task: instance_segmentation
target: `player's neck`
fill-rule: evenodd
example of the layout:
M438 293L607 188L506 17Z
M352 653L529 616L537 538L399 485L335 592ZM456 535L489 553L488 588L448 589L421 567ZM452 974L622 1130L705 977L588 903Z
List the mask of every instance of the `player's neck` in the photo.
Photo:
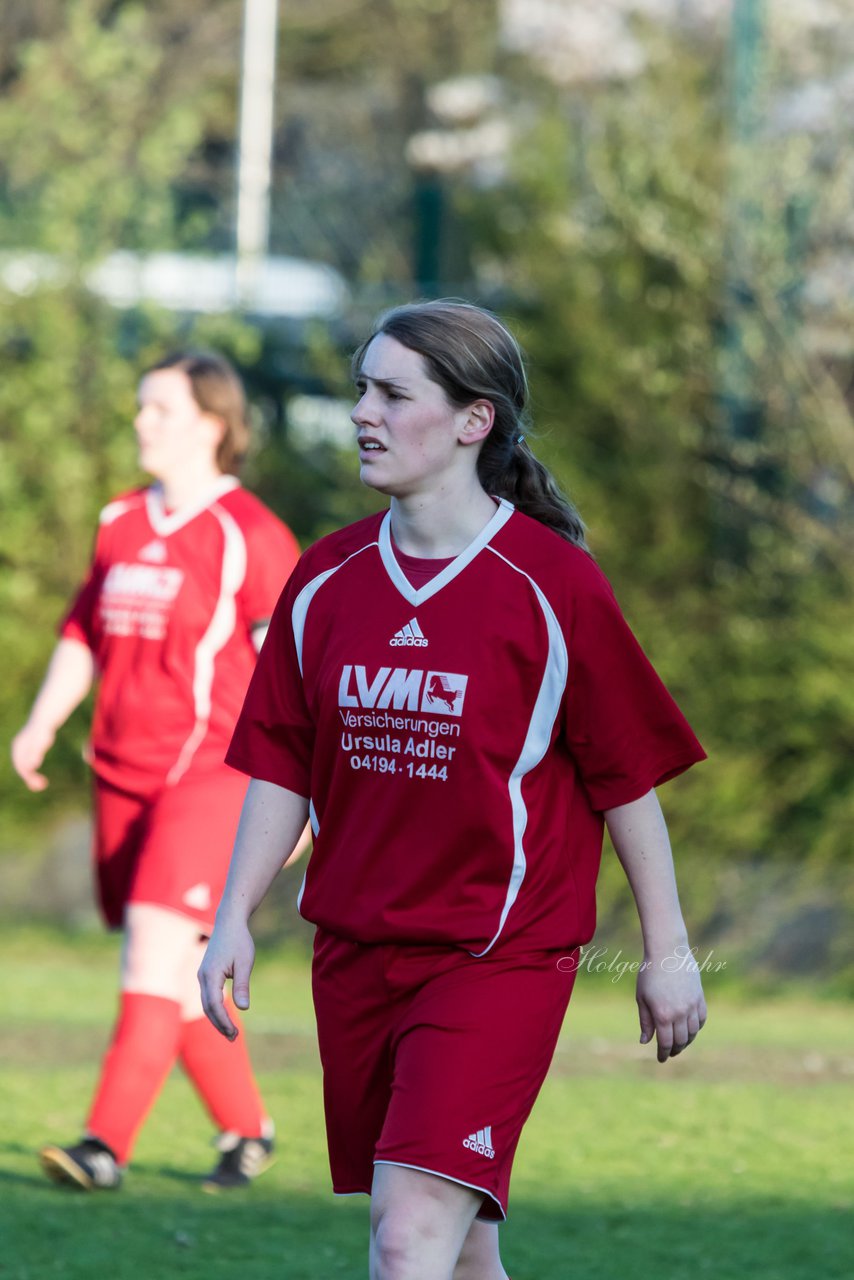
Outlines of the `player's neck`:
M427 493L405 498L391 498L392 534L396 545L404 554L424 558L445 558L457 556L473 541L494 516L496 509L495 501L482 489L477 482L464 493L456 492Z
M186 469L181 475L158 477L162 491L164 504L167 510L174 511L196 505L215 489L223 474L218 468L212 465L205 464Z

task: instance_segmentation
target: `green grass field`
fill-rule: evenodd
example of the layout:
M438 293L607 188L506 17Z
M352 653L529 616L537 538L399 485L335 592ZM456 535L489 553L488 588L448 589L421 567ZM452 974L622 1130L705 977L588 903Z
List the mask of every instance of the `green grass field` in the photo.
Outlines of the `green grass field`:
M582 973L554 1066L519 1148L502 1252L513 1280L683 1280L826 1280L854 1275L854 1029L848 1005L790 997L754 1004L715 992L714 977L707 982L712 1017L698 1043L682 1058L660 1068L638 1043L631 978L613 984ZM246 1193L214 1198L199 1192L196 1179L214 1163L208 1122L184 1078L172 1076L143 1132L123 1190L89 1196L56 1188L41 1177L34 1153L42 1142L76 1138L114 1010L116 941L87 936L76 940L26 929L7 929L0 945L6 987L0 1040L4 1123L0 1135L0 1276L23 1280L59 1277L149 1280L183 1276L193 1280L317 1280L366 1277L367 1199L333 1199L328 1186L318 1068L305 960L298 954L263 954L258 961L248 1024L264 1093L279 1128L279 1162Z

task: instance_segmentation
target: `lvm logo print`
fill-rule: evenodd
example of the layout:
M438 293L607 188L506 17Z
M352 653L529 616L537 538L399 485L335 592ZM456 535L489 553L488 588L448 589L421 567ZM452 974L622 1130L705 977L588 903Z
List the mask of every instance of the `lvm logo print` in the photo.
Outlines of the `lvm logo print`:
M136 563L116 563L111 566L104 580L101 592L103 596L117 599L154 601L171 603L177 595L183 582L183 571L173 567L165 567Z
M468 677L463 674L384 666L379 668L373 676L369 676L367 667L347 664L343 666L339 686L339 706L343 708L390 709L449 715L459 717L462 713Z

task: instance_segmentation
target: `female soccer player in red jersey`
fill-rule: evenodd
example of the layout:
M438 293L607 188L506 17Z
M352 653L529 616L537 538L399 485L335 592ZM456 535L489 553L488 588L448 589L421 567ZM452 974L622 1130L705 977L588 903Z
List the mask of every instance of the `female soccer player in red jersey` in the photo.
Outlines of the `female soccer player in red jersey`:
M207 1016L229 1038L238 1034L222 997L229 976L236 1005L246 1008L253 949L248 922L309 813L315 842L300 897L300 912L317 925L313 979L334 1190L372 1194L371 1276L376 1280L503 1280L496 1223L505 1216L511 1164L522 1127L546 1074L573 983L578 947L593 935L595 884L606 823L637 901L647 961L637 980L642 1042L656 1038L661 1062L688 1047L707 1016L698 973L662 963L687 941L666 830L654 789L705 754L626 625L607 582L584 546L582 525L524 440L525 376L518 345L494 315L466 304L443 301L405 306L389 313L355 357L358 402L353 412L363 481L391 498L389 510L325 538L306 552L279 601L227 758L251 777L226 888L200 975Z
M124 927L120 1011L82 1139L71 1147L46 1146L40 1156L48 1176L89 1189L118 1186L140 1126L175 1061L180 1060L220 1132L220 1161L204 1185L211 1190L244 1185L270 1162L274 1137L244 1048L236 1052L210 1026L200 1005L196 973L223 886L246 783L223 759L274 604L300 553L292 533L260 501L242 489L234 473L248 442L244 391L235 370L219 355L198 353L168 358L142 376L135 424L141 465L156 483L115 499L102 513L91 570L61 629L61 636L29 718L12 743L13 765L31 791L48 785L40 768L57 730L98 681L90 754L95 777L96 869L101 910L110 927Z

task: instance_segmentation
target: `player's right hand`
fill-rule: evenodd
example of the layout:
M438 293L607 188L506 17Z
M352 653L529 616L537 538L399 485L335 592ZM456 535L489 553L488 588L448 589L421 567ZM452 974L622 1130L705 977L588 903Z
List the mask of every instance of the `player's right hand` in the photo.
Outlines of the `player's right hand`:
M217 924L209 941L198 975L203 1009L213 1026L230 1040L235 1040L239 1031L229 1016L224 999L225 982L231 978L234 1003L240 1010L248 1009L250 1001L249 988L251 971L254 964L255 948L248 925L225 927Z
M47 777L38 771L55 738L54 732L36 723L27 722L14 738L11 745L11 756L13 767L28 788L34 792L41 792L49 785Z

